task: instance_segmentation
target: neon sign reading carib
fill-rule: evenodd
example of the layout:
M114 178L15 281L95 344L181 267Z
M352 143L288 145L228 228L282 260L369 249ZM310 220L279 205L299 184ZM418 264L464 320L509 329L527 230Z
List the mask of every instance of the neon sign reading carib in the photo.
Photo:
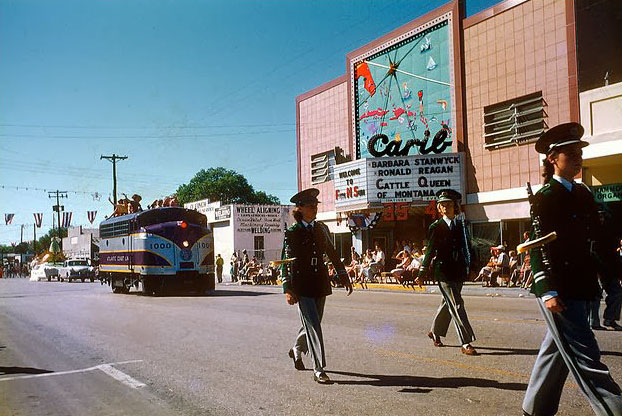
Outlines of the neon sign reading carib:
M389 140L388 136L384 134L377 134L371 137L368 143L368 150L371 155L375 157L388 156L407 156L412 147L417 146L420 154L438 153L442 153L445 149L451 145L451 141L446 141L449 134L448 126L444 125L435 135L430 143L430 133L427 129L424 134L424 139L410 139L405 142L404 146L400 148L401 144L405 141L399 140Z

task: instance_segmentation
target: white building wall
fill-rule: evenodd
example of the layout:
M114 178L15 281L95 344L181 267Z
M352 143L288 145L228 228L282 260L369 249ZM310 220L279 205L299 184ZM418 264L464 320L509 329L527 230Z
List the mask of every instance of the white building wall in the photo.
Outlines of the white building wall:
M291 212L292 205L244 205L240 204L224 205L217 201L202 200L184 204L185 208L197 210L207 216L208 224L212 227L214 234L214 245L215 249L214 256L220 253L225 261L223 272L225 281L230 279L230 260L234 250L241 252L245 249L251 257L255 254L255 237L263 237L264 251L264 258L263 263L267 265L269 261L280 259L285 229L294 222Z
M217 254L220 254L224 260L223 277L225 281L230 280L230 259L234 250L234 236L233 229L230 224L230 221L224 221L211 224L214 234L214 248L215 246L214 256L215 260Z

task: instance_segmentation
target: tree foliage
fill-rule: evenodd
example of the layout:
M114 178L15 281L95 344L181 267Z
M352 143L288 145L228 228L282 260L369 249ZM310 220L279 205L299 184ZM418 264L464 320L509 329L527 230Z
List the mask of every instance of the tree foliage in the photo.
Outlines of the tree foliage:
M280 203L279 199L276 196L268 194L263 191L255 191L244 176L232 170L228 170L221 167L200 170L189 182L178 187L176 194L180 204L204 199L208 198L212 201L220 201L224 204L236 203L243 204L261 204L276 205Z

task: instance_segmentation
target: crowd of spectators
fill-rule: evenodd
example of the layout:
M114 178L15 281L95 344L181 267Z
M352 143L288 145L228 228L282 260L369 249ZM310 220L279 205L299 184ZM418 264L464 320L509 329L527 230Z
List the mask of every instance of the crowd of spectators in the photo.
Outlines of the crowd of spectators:
M111 216L117 216L134 213L141 212L143 209L141 205L142 197L135 193L130 199L126 194L122 194L123 198L119 199L116 204L109 197L108 200L114 206L114 210ZM164 199L157 199L147 206L147 209L152 209L166 207L178 207L180 205L175 195L165 197Z
M520 287L527 288L531 286L532 279L529 253L525 253L519 257L515 250L510 250L508 254L504 245L500 245L490 248L491 257L488 262L479 272L474 281L482 281L482 286L487 287L503 286L512 287ZM525 241L530 237L526 231L523 237Z
M400 242L397 241L390 258L387 259L381 246L377 241L374 245L374 250L368 248L361 256L357 253L354 247L351 247L350 257L350 261L346 266L346 270L353 285L360 284L362 288L367 288L367 283L383 283L391 281L404 285L412 285L419 270L423 257L423 251L417 248L410 241L404 240Z
M255 256L249 257L247 250L234 250L230 260L230 270L231 282L243 282L255 284L277 284L280 272L279 268L266 265Z
M5 263L0 265L0 278L21 278L28 277L30 272L30 268L29 268L28 264L24 263L20 265L19 263Z

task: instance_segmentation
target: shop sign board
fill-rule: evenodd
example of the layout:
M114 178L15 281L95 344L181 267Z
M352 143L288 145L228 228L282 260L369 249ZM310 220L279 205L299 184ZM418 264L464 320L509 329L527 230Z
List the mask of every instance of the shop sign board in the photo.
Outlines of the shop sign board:
M372 207L378 207L386 203L403 202L427 205L428 201L434 199L435 193L442 189L453 189L464 195L464 153L446 153L442 154L419 155L385 158L366 158L334 166L335 188L335 205L337 211L344 211L361 210Z
M216 207L214 216L216 221L226 220L230 218L231 216L231 205L227 205L219 208L217 208Z
M593 194L596 202L598 203L617 202L622 201L622 184L610 184L608 185L596 186L592 187Z
M206 215L208 223L211 223L215 221L215 212L221 205L220 201L210 202L209 198L203 200L195 201L184 204L184 208L189 209L195 210L205 215Z
M285 222L289 214L289 206L273 205L233 205L234 222L237 233L265 234L280 233L284 233Z

